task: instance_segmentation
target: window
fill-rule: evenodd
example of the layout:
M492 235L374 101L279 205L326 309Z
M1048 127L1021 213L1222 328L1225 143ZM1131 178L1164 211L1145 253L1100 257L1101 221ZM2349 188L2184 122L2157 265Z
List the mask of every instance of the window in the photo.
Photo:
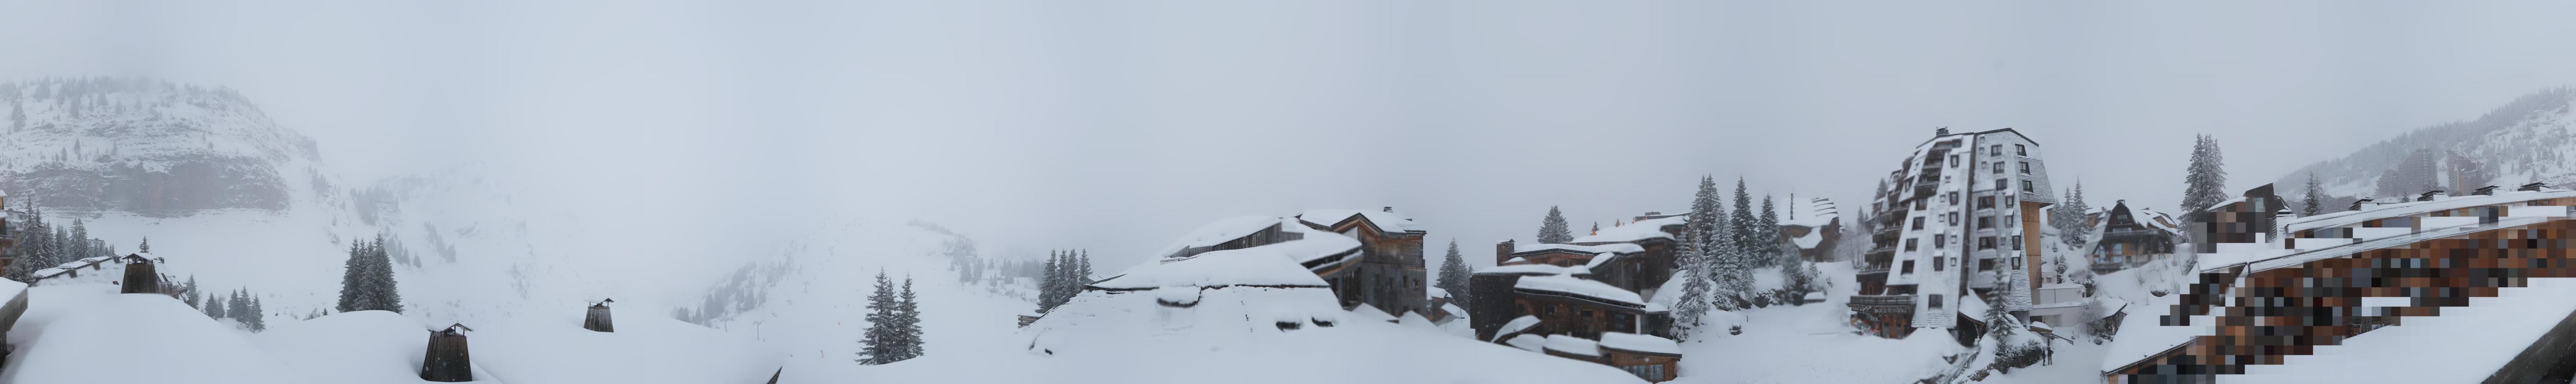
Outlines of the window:
M1997 173L2002 173L2004 170L2004 163L2000 162L1992 163L1992 172Z
M2002 145L1994 145L1990 147L1990 155L1995 156L2002 156Z
M2015 150L2016 156L2028 156L2025 145L2020 144L2014 144L2013 146Z
M1996 249L1998 245L1997 238L1990 236L1978 238L1978 249L1983 250L1987 250Z
M1906 260L1901 263L1901 267L1900 269L1901 273L1909 274L1914 272L1915 265L1916 261L1910 260Z
M1959 155L1951 154L1948 159L1949 167L1956 168L1960 162Z
M1930 295L1929 306L1930 308L1937 309L1943 308L1943 303L1942 296L1938 294Z
M1916 210L1922 210L1927 208L1926 204L1926 199L1915 199L1913 209Z
M1921 217L1915 217L1911 219L1911 229L1915 230L1919 230L1924 229L1925 225L1925 218Z
M1932 270L1936 272L1944 271L1947 257L1935 257L1932 263Z
M1934 239L1933 246L1936 248L1946 247L1946 234L1935 234Z
M1592 309L1586 308L1577 310L1577 314L1579 317L1590 318L1595 316L1595 313Z
M1904 251L1913 251L1917 250L1917 239L1912 239L1910 238L1905 240L1904 247ZM1910 266L1911 261L1908 261Z
M1992 229L1994 226L1994 221L1992 217L1977 217L1977 229Z
M2013 250L2024 250L2024 237L2021 235L2015 235L2011 237L2011 241L2013 245Z
M1990 209L1995 207L1995 199L1991 196L1978 197L1976 207L1978 209Z
M2031 165L2027 162L2018 162L2018 169L2019 173L2023 174L2027 174L2031 173Z
M2010 216L2005 216L2004 218L2005 228L2015 228L2019 220L2017 218Z
M2006 190L2008 187L2008 181L2005 179L1996 179L1995 181L1993 190L2001 191L2002 190Z
M2034 192L2034 187L2031 183L2025 182L2021 184L2021 192Z

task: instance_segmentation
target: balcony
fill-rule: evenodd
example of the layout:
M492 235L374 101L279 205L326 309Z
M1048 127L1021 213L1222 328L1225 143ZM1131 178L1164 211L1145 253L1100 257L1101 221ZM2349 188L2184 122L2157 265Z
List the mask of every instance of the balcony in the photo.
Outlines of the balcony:
M1914 308L1914 295L1852 295L1846 306L1858 313L1883 314L1902 313L1911 313Z

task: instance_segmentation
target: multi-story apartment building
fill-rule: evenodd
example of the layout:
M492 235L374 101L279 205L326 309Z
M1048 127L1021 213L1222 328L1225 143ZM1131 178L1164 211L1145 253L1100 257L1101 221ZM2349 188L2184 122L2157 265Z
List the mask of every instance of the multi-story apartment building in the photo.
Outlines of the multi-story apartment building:
M2012 129L1955 134L1944 128L1917 147L1884 182L1872 205L1877 212L1869 232L1875 246L1863 258L1860 274L1864 289L1849 302L1857 320L1873 334L1900 338L1919 328L1953 329L1961 317L1973 319L1982 314L1960 314L1963 297L1973 294L1977 300L2018 313L2029 310L2037 288L2031 278L2040 275L2040 220L2045 208L2056 203L2038 143Z

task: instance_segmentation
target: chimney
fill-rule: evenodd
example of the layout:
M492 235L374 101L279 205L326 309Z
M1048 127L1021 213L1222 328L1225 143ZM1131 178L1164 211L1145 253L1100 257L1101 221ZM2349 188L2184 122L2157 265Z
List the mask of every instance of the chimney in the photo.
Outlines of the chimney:
M2373 203L2373 198L2361 198L2356 200L2348 210L2351 211L2360 211L2365 204Z
M1946 136L1950 134L1950 130L1944 126L1940 128L1936 128L1936 137L1941 136Z
M471 372L471 366L466 334L462 331L473 331L459 323L442 330L431 330L420 374L422 380L433 382L467 382L474 381Z
M2473 195L2489 196L2494 194L2496 189L2500 188L2500 186L2493 185L2489 185L2477 188L2473 191Z
M2441 190L2430 190L2420 195L2416 201L2434 201L2449 195L2445 191Z
M122 259L127 264L123 267L125 275L121 283L120 293L134 293L157 294L163 293L160 288L161 283L153 263L148 259L132 255L128 255Z
M589 306L583 325L583 329L599 332L614 332L610 308L606 303L613 303L613 299L607 299Z
M1391 213L1393 212L1391 205L1386 207L1382 207L1382 212Z
M1498 265L1508 258L1510 254L1515 252L1515 240L1505 240L1495 244L1496 256L1496 260Z
M2532 183L2526 184L2518 188L2517 191L2540 191L2549 187L2545 183L2537 182Z

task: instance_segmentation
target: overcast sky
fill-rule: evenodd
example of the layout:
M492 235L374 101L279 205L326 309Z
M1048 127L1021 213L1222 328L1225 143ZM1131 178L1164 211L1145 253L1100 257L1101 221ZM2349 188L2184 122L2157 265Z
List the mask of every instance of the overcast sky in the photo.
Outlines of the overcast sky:
M2015 127L2041 142L2060 186L2081 178L2096 206L2121 198L2166 211L2175 206L2192 134L2217 134L2238 190L2415 127L2472 118L2519 95L2576 82L2576 4L2503 2L2001 3L1414 1L1183 2L1033 1L591 3L553 5L483 2L390 5L331 2L67 1L0 5L0 79L60 75L138 75L240 89L284 125L319 139L326 162L358 181L480 162L540 199L602 216L791 224L822 217L922 218L946 223L1021 253L1080 246L1113 263L1132 262L1199 224L1233 215L1290 214L1306 208L1392 206L1427 223L1435 242L1456 238L1476 257L1493 240L1532 237L1546 208L1560 205L1577 225L1684 207L1699 174L1747 178L1756 192L1861 202L1909 148L1943 125L1964 131Z

